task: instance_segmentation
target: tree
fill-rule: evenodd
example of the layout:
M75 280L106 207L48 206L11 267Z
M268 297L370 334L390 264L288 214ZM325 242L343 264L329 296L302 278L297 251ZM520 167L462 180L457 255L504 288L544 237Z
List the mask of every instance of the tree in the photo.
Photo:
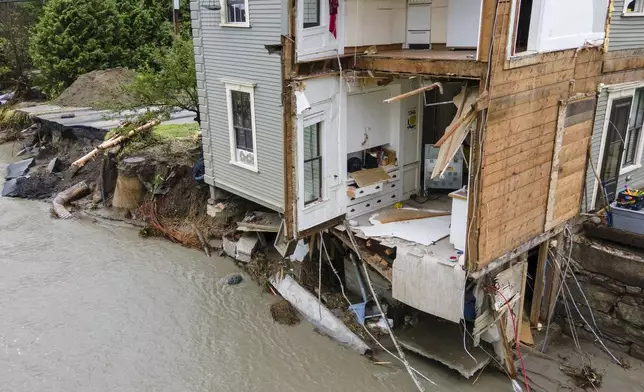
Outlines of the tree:
M42 5L39 1L34 3L18 3L2 4L0 10L0 76L2 80L3 87L8 87L15 88L20 93L26 88L29 82L27 74L31 67L31 58L29 54L29 38L31 30L35 25L42 9Z
M158 69L159 65L156 61L156 49L160 47L171 47L173 39L172 26L170 19L172 2L167 0L115 0L120 19L119 34L119 39L123 53L123 66L133 69L143 69L147 68Z
M109 68L120 65L123 57L123 50L119 47L118 29L120 21L114 0L49 0L44 7L44 11L31 36L30 50L34 64L41 72L44 91L50 95L58 94L80 75L95 70Z
M178 108L196 112L199 122L199 103L196 85L196 73L192 39L176 37L170 49L161 49L156 52L156 61L160 67L159 71L148 69L140 72L134 82L128 88L144 106L158 106L168 109Z

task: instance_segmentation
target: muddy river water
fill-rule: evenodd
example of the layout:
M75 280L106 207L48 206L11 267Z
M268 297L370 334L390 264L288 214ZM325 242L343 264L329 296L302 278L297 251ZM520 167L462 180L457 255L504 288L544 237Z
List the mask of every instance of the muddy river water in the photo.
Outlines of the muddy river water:
M130 227L94 222L90 217L67 221L51 219L48 204L40 202L0 198L0 391L182 391L312 391L416 391L405 370L396 365L377 365L320 335L306 322L292 328L274 324L267 307L275 300L247 278L240 286L225 286L221 278L239 270L231 261L189 250L162 240L141 239ZM438 387L427 385L428 390L451 391L510 391L507 379L492 371L485 373L475 385L441 366L416 360L420 369L437 383ZM3 145L0 149L0 172L4 177L6 162L12 160L9 147Z

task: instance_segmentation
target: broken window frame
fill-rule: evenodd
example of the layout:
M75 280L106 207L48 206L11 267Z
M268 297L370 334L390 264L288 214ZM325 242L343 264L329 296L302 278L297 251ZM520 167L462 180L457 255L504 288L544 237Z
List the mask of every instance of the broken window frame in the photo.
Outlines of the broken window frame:
M226 91L229 132L231 155L230 163L252 171L258 172L257 155L257 142L255 112L255 98L254 96L255 84L250 83L224 80ZM251 117L240 123L238 117L236 120L234 97L234 93L248 94L248 107L245 113L241 113L242 116L246 115ZM248 156L252 154L253 163L242 162L238 159L240 151ZM240 140L239 136L243 134L244 141Z
M303 162L302 171L304 187L303 188L303 195L304 205L307 206L320 200L323 198L323 165L321 144L322 142L322 126L323 122L320 120L303 127ZM311 154L308 158L306 154L307 147L306 142L306 131L315 129L315 140L316 138L315 152ZM312 197L306 198L307 180L311 180L311 188L317 192L312 193ZM307 164L311 164L311 169L312 177L307 179L306 172L306 168ZM317 162L318 167L317 180L318 185L316 188L314 166Z
M222 6L220 12L221 21L220 25L228 27L250 27L249 18L249 4L248 0L222 0ZM235 17L231 21L231 16Z

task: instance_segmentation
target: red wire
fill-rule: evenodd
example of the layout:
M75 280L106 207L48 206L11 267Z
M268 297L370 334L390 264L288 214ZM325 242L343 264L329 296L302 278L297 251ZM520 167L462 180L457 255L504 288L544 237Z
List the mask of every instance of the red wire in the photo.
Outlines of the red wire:
M502 297L508 307L511 317L514 329L514 332L517 349L520 360L523 375L525 384L528 392L532 391L531 390L528 381L526 370L524 363L523 357L521 352L518 334L518 328L513 310L507 298L503 294L502 292L495 287L491 286L486 286L492 289Z

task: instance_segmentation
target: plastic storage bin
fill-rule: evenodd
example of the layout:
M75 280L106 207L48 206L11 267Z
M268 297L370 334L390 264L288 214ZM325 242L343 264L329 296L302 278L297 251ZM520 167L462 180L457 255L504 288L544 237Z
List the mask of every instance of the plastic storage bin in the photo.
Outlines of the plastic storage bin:
M640 234L644 234L644 209L637 211L621 208L616 206L616 202L611 205L613 228L624 230Z

